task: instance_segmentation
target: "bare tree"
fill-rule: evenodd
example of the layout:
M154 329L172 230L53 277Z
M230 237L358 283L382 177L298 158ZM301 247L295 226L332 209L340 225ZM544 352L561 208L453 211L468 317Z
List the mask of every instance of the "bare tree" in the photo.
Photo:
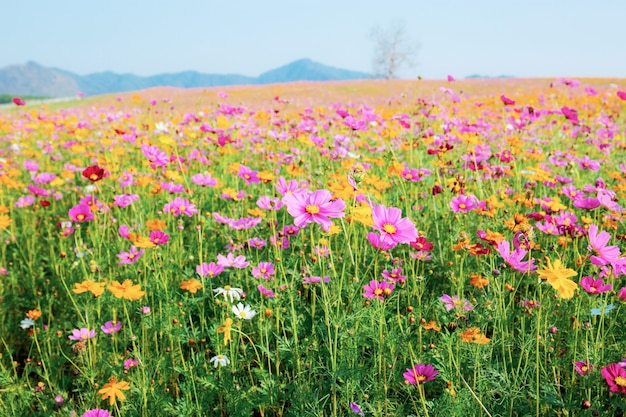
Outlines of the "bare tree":
M373 62L375 75L391 79L395 77L399 69L405 66L412 66L419 50L419 44L410 39L406 29L406 25L402 22L395 22L384 28L378 26L373 29L370 36L374 44L374 53Z

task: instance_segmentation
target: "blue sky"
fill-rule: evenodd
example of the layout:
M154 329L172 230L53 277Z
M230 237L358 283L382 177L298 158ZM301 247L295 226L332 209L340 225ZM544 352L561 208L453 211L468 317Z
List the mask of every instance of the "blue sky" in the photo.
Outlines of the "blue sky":
M371 73L374 47L369 35L374 26L388 26L394 22L402 22L409 37L420 46L415 66L399 71L403 78L445 78L448 73L460 79L471 74L495 76L503 74L521 77L626 77L626 49L623 30L626 17L626 0L521 0L391 0L379 1L325 0L307 1L267 0L263 1L189 0L110 0L104 1L74 0L21 0L3 2L0 30L0 67L34 61L45 66L61 68L80 74L107 71L145 75L192 70L208 73L232 73L253 76L301 58L307 58L331 66Z

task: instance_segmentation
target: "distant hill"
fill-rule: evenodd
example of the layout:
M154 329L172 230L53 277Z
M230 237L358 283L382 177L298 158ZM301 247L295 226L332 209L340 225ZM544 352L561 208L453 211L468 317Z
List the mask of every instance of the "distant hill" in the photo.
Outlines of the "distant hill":
M300 81L356 80L373 78L370 74L331 67L306 59L301 59L281 67L265 72L257 77L250 77L234 74L208 74L190 71L149 76L139 76L131 74L118 74L109 71L84 75L78 75L66 70L45 67L31 61L23 65L13 65L0 69L0 93L19 95L33 95L53 97L75 96L80 92L86 95L97 95L132 91L161 86L181 87L185 88L278 83Z

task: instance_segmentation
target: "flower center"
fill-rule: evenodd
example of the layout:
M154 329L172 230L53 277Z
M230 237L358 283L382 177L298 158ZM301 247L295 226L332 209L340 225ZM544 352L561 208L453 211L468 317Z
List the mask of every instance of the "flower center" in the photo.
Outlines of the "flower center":
M387 223L385 224L384 224L382 228L384 232L385 232L388 234L394 234L397 232L397 228L394 225Z
M623 387L626 387L626 377L620 376L619 376L615 378L615 381L616 385Z
M79 214L75 217L80 221L81 221L85 219L85 215L81 214Z
M239 314L241 318L245 318L247 315L248 314L244 311L241 311Z
M182 205L181 204L178 208L179 211L182 212L186 211L186 206Z
M419 383L424 381L425 379L426 381L426 376L424 375L416 375L416 381Z
M320 208L318 206L314 205L307 205L305 209L306 212L312 215L318 214L320 212Z
M384 291L380 288L376 288L374 291L374 293L377 297L378 296L382 295Z
M98 175L96 174L91 174L89 177L89 179L93 181L98 180Z
M466 208L466 204L462 203L460 203L458 207L461 209L465 209Z

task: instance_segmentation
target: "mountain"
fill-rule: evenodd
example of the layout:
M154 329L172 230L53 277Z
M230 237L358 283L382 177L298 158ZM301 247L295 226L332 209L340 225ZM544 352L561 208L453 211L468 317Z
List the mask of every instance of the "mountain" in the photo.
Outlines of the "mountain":
M24 65L13 65L0 69L0 93L19 95L34 95L54 97L75 96L79 91L86 95L97 95L132 91L161 86L181 87L185 88L280 83L284 82L305 81L350 80L373 78L370 74L331 67L306 59L301 59L281 67L265 72L257 77L251 77L235 74L208 74L191 71L161 74L150 76L139 76L131 74L119 74L108 71L84 75L78 75L62 69L44 67L34 62L29 62Z
M370 74L342 69L327 66L313 61L309 59L300 59L284 66L265 72L256 78L256 84L267 84L284 82L303 81L326 81L335 80L339 81L344 80L364 79L373 78Z

